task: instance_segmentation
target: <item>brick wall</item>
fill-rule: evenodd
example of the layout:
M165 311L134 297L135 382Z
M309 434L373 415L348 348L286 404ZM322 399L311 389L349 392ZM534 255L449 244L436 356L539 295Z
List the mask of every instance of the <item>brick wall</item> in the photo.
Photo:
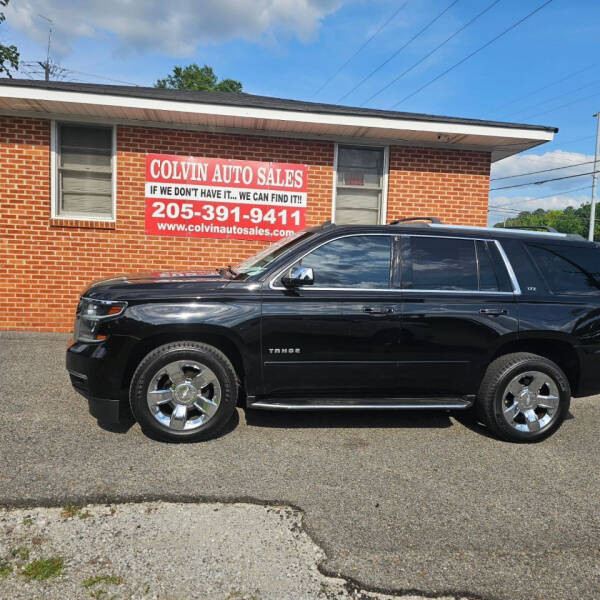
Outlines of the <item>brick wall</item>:
M485 152L476 152L397 146L390 149L390 158L388 186L388 221L398 218L414 216L436 216L446 223L466 225L485 226L487 222L490 164L490 154Z
M0 330L70 331L75 307L79 294L90 280L120 273L144 270L183 270L209 268L238 262L263 247L266 242L151 236L144 233L144 185L146 153L164 153L266 161L308 164L308 195L307 226L331 219L331 203L333 180L333 143L327 142L125 126L119 126L117 132L117 219L115 224L52 220L50 201L50 122L43 120L0 116ZM391 149L388 203L388 219L427 213L450 223L484 225L486 221L490 158L484 153L416 148L395 147Z

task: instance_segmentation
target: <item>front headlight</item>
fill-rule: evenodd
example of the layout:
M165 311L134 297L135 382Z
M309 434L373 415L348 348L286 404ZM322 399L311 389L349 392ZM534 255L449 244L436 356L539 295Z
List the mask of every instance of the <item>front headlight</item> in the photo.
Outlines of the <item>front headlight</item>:
M82 297L78 305L77 310L74 331L74 337L76 341L91 342L95 342L102 341L107 336L98 334L99 327L101 322L112 317L118 317L125 309L128 303L120 301L113 301L95 300Z

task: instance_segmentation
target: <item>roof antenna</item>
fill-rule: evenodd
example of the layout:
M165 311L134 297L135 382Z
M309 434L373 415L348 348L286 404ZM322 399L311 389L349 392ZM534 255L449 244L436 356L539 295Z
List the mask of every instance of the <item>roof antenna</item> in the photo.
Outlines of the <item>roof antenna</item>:
M51 64L50 63L51 38L52 34L53 21L47 17L41 14L37 15L49 23L49 29L48 38L47 53L45 62L39 61L38 60L38 64L43 68L45 75L45 81L49 81L50 77Z

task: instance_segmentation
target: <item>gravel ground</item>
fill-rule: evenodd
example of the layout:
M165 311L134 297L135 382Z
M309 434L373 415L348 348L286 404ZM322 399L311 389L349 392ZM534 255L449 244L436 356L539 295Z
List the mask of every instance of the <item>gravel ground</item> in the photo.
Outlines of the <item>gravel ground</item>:
M224 436L199 444L163 444L144 437L138 426L110 431L100 428L89 415L85 401L71 389L63 364L67 336L11 333L0 333L0 458L0 506L25 507L153 501L186 502L246 502L293 506L302 511L305 530L326 555L320 565L321 572L359 582L365 588L400 594L453 595L490 600L599 600L600 594L600 482L598 463L600 444L600 397L574 399L570 418L556 435L537 445L507 444L487 435L485 430L465 420L438 413L275 414L257 411L237 411ZM278 560L272 545L260 557Z
M341 579L324 576L318 569L318 563L324 559L324 553L303 530L301 512L288 507L269 507L246 504L191 504L154 502L133 504L91 505L80 507L14 509L0 510L0 597L14 600L45 599L164 599L203 598L235 600L387 600L419 600L414 596L393 596L365 591ZM33 566L54 560L56 566L53 572L33 571ZM31 579L34 573L44 579Z

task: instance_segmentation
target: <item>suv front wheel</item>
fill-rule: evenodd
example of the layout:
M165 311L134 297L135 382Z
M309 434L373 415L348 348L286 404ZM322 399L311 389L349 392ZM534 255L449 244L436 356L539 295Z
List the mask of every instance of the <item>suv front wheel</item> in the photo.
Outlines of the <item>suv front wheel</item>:
M134 374L130 387L130 402L133 414L144 431L152 437L169 441L200 441L216 436L229 421L236 406L238 390L237 376L231 363L221 351L207 344L191 341L183 341L162 345L151 352L141 361Z
M503 439L516 442L536 442L546 438L559 428L568 413L571 395L569 383L563 371L553 362L545 357L528 353L512 353L499 357L490 364L482 381L476 403L480 419L496 434Z

